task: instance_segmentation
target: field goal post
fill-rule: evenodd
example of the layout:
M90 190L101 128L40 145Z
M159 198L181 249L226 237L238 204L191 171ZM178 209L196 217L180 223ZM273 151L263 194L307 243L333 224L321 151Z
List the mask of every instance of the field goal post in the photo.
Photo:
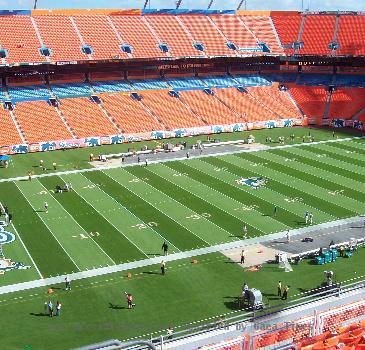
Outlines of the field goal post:
M279 268L284 268L285 270L285 272L292 272L293 270L288 260L288 258L286 253L279 253L278 256Z

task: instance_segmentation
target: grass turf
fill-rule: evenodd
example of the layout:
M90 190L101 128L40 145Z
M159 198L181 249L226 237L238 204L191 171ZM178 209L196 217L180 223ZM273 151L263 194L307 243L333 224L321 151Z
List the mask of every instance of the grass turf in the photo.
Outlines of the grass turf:
M28 343L35 349L65 349L113 338L125 339L153 332L157 335L171 325L177 332L180 326L190 322L210 318L217 320L219 315L238 311L237 297L240 293L243 282L262 291L266 305L271 306L283 303L276 295L276 286L279 279L291 286L289 300L297 294L319 286L324 278L323 273L329 266L313 265L310 260L303 261L298 265L293 265L293 272L287 274L275 264L266 264L259 272L246 272L237 264L233 264L220 254L216 253L198 257L198 264L191 264L190 259L168 263L165 277L160 275L159 265L132 271L132 278L127 278L126 274L116 273L110 275L72 282L72 292L65 292L63 284L53 286L56 293L47 296L46 289L42 288L1 296L0 309L0 321L6 325L6 335L2 340L2 350L22 349ZM362 262L365 257L365 249L361 248L350 259L340 258L330 265L338 281L343 281L354 275L359 276L365 274L365 266ZM44 302L50 300L54 303L58 300L62 303L61 317L50 319L44 312ZM137 307L132 310L127 310L124 291L132 293Z

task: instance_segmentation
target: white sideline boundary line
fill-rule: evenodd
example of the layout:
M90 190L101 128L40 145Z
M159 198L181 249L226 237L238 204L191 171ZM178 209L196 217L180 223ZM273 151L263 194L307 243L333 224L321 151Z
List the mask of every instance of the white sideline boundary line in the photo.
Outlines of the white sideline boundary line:
M263 236L256 237L245 240L239 240L232 242L197 249L183 252L175 253L164 257L164 261L174 261L222 251L232 249L246 247L256 244L274 240L280 238L286 237L286 231L283 231ZM159 264L161 260L161 256L117 265L104 267L68 274L71 280L79 280L87 278L95 277L113 273L127 271L138 268ZM59 276L19 283L6 286L0 287L0 295L20 291L62 283L66 275L59 275ZM339 226L345 224L359 222L360 220L359 216L334 221L297 229L291 230L291 236ZM361 217L361 225L363 221Z
M190 156L190 159L202 158L216 156L220 156L228 154L232 154L263 151L296 147L308 146L315 145L338 142L349 141L360 139L365 139L365 136L358 136L354 137L350 137L339 139L318 141L309 143L294 144L277 146L271 146L263 145L265 146L260 148L240 149L233 151L221 152L209 154L193 155ZM45 177L66 175L69 174L74 174L86 172L98 171L124 167L137 166L141 165L137 163L130 163L132 164L101 166L96 168L96 167L86 169L70 170L59 172L48 173L46 174L33 175L31 179ZM181 157L174 157L170 159L165 159L149 161L149 164L154 164L182 160L187 160L186 156ZM8 178L0 179L0 183L5 182L10 182L24 180L28 180L28 176L22 176L20 177Z

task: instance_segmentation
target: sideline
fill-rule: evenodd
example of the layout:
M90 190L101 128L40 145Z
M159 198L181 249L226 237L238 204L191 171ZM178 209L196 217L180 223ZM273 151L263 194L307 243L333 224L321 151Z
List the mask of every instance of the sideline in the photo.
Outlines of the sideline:
M194 154L193 150L188 150L191 155L190 159L202 158L216 156L220 156L228 154L232 154L263 151L296 147L309 146L330 143L348 141L359 139L365 139L365 136L358 136L354 137L350 137L338 139L333 139L313 142L276 146L269 146L261 144L257 144L257 147L253 148L246 148L234 150L230 149L223 152L214 152L215 148L209 148L204 150L205 154ZM138 164L136 161L132 163L114 165L95 167L86 169L68 170L69 171L54 172L45 174L33 175L32 178L38 178L54 176L58 176L88 172L112 169L140 165L145 163ZM185 153L187 150L169 153L170 157L166 159L149 160L148 164L155 164L173 161L183 160L187 160ZM0 183L17 181L28 180L28 175L19 177L0 179ZM182 151L185 156L180 156ZM212 150L213 152L208 152Z

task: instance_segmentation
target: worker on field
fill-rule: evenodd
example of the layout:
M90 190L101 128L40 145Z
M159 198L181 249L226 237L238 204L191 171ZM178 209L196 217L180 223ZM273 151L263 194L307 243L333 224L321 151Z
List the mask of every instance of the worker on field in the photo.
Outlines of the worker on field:
M65 280L65 289L66 291L70 291L71 289L71 281L68 275L67 277L66 275Z
M245 250L242 249L241 254L241 256L240 263L243 264L245 263Z
M290 235L290 231L288 228L286 235L287 244L288 243L290 243L290 239L291 239Z
M168 247L169 249L167 242L165 241L162 246L162 250L163 250L165 256L168 255Z
M278 282L277 293L278 297L282 297L282 282L280 281Z
M243 230L243 239L246 239L247 238L247 234L248 230L247 232L247 227L248 226L244 225Z
M44 202L45 213L48 213L48 203L46 202Z
M127 301L128 309L132 309L133 306L135 306L135 304L133 304L133 298L132 294L125 292L125 294L127 297Z
M53 164L53 169L56 170L57 170L57 166L56 162L53 162L52 166Z
M290 287L288 284L284 289L283 294L281 299L283 300L287 300L288 294Z
M162 260L161 263L160 267L161 271L161 274L164 275L165 275L165 272L166 264L164 260Z

